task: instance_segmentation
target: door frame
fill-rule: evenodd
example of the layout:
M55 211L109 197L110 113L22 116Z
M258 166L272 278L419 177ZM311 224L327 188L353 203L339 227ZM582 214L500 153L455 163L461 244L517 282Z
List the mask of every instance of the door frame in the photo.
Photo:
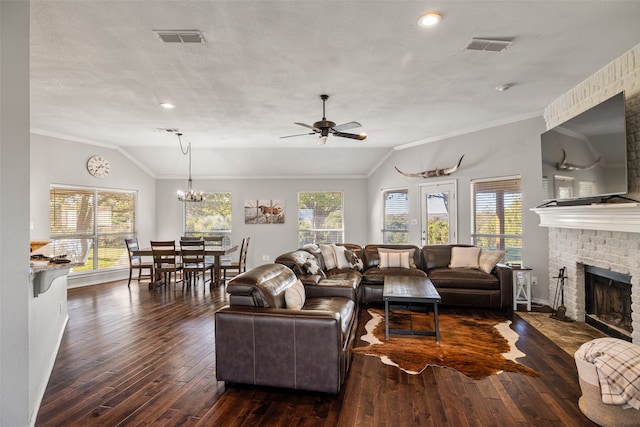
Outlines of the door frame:
M453 179L419 184L419 203L418 210L420 213L420 234L419 238L422 246L426 245L426 234L427 230L426 217L427 212L426 205L426 194L435 192L440 187L444 190L450 192L449 213L449 244L455 244L458 242L457 219L457 180Z

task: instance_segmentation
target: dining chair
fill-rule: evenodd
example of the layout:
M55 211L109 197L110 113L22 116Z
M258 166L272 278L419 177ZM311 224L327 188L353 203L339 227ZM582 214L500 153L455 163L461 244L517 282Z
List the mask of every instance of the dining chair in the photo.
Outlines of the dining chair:
M223 246L224 236L203 236L204 243L208 246Z
M242 273L246 271L246 261L250 237L245 237L242 242L238 262L232 261L222 262L220 266L224 273L222 282L226 284L227 278L227 272L230 270L235 273L235 275Z
M174 277L174 283L178 283L178 272L182 272L183 268L176 250L175 241L151 241L150 243L154 260L155 279L157 280L161 277L164 281L165 284L170 284L172 276Z
M147 278L153 282L154 267L153 262L144 262L141 256L133 254L133 251L137 251L139 247L137 238L133 238L129 239L125 239L125 241L129 257L129 266L130 264L128 286L129 288L130 286L133 270L138 270L138 275L137 279L139 283L141 278ZM141 270L149 270L149 274L143 274Z
M201 236L182 236L180 240L183 241L188 241L186 240L193 241L198 241L203 240L203 237Z
M202 275L203 283L206 284L206 272L209 271L210 275L209 281L213 283L214 274L213 270L214 264L206 260L205 253L205 242L202 240L181 240L180 245L184 279L196 286L199 276Z

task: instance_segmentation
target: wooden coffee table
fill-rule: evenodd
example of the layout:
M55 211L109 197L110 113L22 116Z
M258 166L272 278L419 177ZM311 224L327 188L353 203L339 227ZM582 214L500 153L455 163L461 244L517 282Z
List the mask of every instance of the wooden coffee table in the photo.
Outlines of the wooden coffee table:
M438 308L441 298L430 279L423 277L401 276L396 277L390 276L384 279L383 299L385 304L385 339L389 341L389 333L417 335L435 336L438 344L440 340L438 317ZM410 329L389 329L389 309L390 303L409 305L413 303L428 304L433 304L435 331L430 331L414 330L410 320Z

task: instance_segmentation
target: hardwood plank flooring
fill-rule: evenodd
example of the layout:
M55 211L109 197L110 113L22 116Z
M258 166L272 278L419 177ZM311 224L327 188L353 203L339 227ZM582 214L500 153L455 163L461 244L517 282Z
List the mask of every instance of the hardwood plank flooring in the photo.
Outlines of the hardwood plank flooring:
M355 355L349 375L340 393L336 395L235 384L226 385L215 378L214 312L228 302L224 289L205 286L148 289L145 282L127 288L125 281L68 290L69 321L36 422L38 426L346 426L595 426L578 410L577 401L580 394L573 358L517 315L511 316L512 326L521 336L516 346L528 356L519 361L541 374L537 378L511 373L496 375L478 381L470 379L451 369L433 367L425 369L420 375L409 375L370 356ZM359 314L360 335L369 316L362 309ZM469 316L483 316L481 310L466 310Z

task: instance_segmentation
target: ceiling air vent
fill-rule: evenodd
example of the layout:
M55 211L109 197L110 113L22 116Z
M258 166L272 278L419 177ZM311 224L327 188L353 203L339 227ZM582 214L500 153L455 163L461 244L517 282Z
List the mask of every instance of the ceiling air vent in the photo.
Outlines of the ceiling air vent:
M465 48L465 49L470 50L477 50L484 51L499 52L504 50L512 44L512 40L486 39L476 38L472 38Z
M160 40L166 43L195 43L204 44L205 40L200 30L153 30Z

